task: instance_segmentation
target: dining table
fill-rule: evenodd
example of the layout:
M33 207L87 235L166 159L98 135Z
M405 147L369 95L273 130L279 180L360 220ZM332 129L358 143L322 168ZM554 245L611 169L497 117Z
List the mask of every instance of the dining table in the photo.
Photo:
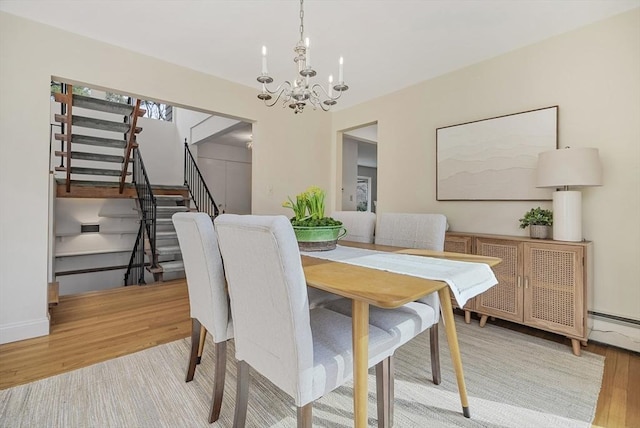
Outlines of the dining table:
M470 412L456 330L451 297L447 282L379 269L330 260L305 252L301 257L307 285L322 290L352 299L353 370L354 410L354 427L359 428L367 426L369 309L370 305L386 308L396 308L437 291L440 300L442 315L463 411L464 417L470 417ZM447 252L340 241L341 246L352 247L382 252L408 254L448 260L487 264L491 267L500 263L501 259L493 257Z

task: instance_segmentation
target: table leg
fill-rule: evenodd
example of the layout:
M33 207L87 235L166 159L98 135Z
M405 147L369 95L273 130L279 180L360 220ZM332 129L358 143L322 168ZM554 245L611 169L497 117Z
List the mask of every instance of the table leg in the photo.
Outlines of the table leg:
M451 355L454 370L455 370L460 397L464 416L470 419L470 414L466 388L463 371L462 363L460 354L451 301L448 286L438 290L446 333Z
M368 345L369 323L369 304L365 302L359 301L354 299L352 305L352 327L354 358L354 424L355 428L362 428L368 425L367 413L368 395Z

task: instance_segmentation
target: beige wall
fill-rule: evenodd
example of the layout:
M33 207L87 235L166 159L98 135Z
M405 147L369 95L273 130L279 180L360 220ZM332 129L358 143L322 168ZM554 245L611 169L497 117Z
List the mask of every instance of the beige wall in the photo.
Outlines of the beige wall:
M518 220L527 209L540 205L551 209L551 202L439 202L435 200L435 129L440 127L559 104L559 144L563 146L599 148L604 168L604 187L583 189L583 225L585 238L595 242L595 285L593 310L640 320L640 8L630 12L405 89L369 102L333 114L334 153L340 153L338 131L366 123L378 121L378 211L441 212L447 215L452 230L459 231L522 235L528 232L518 228ZM339 160L334 166L334 189L340 189Z
M280 206L287 195L295 195L311 184L330 188L330 115L311 110L301 115L293 115L289 109L264 107L256 98L257 90L134 53L4 13L0 13L0 300L0 343L46 334L48 330L46 295L48 250L48 215L49 83L51 77L157 100L205 111L219 112L254 122L252 206L255 213L290 213Z

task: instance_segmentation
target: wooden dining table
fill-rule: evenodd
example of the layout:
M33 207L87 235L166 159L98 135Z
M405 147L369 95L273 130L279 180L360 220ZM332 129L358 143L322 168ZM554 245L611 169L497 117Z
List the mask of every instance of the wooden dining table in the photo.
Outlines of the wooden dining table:
M458 386L464 417L470 417L470 413L449 288L446 282L401 274L303 255L302 260L307 285L348 298L352 300L352 326L354 361L354 428L367 427L369 306L373 305L383 308L396 308L434 292L438 293L448 343ZM389 252L402 253L461 261L483 263L494 266L502 261L498 258L465 254L406 248L340 241L340 245Z

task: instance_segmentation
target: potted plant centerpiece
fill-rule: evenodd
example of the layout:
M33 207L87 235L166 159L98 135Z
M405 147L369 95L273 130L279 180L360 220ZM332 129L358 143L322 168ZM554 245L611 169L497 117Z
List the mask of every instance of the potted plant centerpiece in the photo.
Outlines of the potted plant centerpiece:
M544 209L537 207L538 208L533 208L526 213L523 218L519 219L520 223L520 228L524 229L528 226L530 229L530 238L547 239L551 237L551 227L553 223L553 214L551 210Z
M342 226L343 223L330 217L325 217L325 191L316 186L311 186L304 192L296 196L295 203L290 197L283 203L283 207L291 208L294 212L291 222L301 251L322 251L335 249L338 239L346 235L346 231Z

